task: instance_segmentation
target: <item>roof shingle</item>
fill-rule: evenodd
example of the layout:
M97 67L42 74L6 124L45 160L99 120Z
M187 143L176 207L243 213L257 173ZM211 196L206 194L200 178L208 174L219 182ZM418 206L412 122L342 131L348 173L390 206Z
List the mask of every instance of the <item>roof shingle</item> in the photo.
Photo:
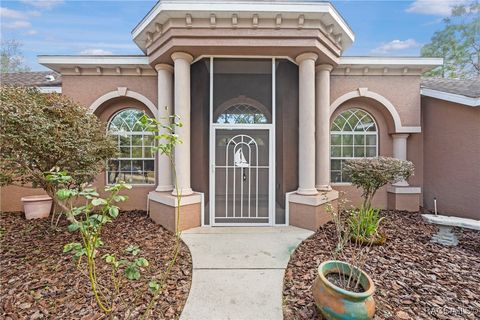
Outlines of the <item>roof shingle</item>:
M1 73L0 76L0 85L14 85L18 86L39 87L54 87L61 86L61 76L59 73L52 71L40 71L36 72L23 72Z
M462 95L466 97L475 98L480 98L480 78L468 80L453 79L437 78L431 77L433 78L422 78L421 87L427 89L435 90L453 94Z

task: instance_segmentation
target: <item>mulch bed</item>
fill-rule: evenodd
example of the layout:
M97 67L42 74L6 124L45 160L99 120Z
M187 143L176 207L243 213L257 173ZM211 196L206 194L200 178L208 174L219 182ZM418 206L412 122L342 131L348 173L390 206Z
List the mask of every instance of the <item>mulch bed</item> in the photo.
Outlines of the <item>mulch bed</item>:
M460 242L457 247L448 247L430 242L432 234L436 232L437 227L424 223L419 213L397 212L390 211L381 213L387 218L381 223L388 239L385 245L372 248L371 255L364 269L372 278L376 287L375 299L376 303L376 319L480 319L480 232L468 230L457 230ZM300 245L292 255L285 274L283 291L284 299L284 318L288 320L293 319L321 319L321 315L318 313L311 294L311 286L316 276L316 268L321 262L331 259L331 251L335 244L335 229L333 223L328 223Z
M91 292L88 279L77 268L71 254L62 252L64 244L79 240L78 234L66 231L66 222L61 223L57 230L51 229L49 220L25 220L22 213L0 213L0 265L1 269L0 284L0 319L96 319L107 318L100 311ZM160 276L173 252L174 242L174 235L151 221L143 211L122 212L114 222L107 225L101 234L104 245L100 250L99 257L106 253L115 253L118 258L127 256L125 249L131 244L139 246L141 251L138 255L147 259L151 265L142 273L141 279L137 281L123 281L120 297L116 299L116 304L112 319L125 319L129 314L131 319L137 319L144 311L150 299L147 284L154 276ZM167 283L167 288L159 297L151 315L152 319L178 319L186 301L191 283L192 267L191 256L187 247L182 243L180 254ZM97 262L101 284L110 286L109 267L98 257Z

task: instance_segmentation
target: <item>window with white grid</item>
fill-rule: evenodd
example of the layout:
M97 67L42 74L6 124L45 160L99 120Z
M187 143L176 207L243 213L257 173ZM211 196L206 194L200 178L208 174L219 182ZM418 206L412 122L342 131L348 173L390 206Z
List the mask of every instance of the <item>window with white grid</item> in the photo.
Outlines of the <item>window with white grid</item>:
M378 156L378 135L377 126L372 116L364 110L353 108L345 111L338 115L333 122L331 128L331 149L330 153L331 165L331 183L339 183L350 182L349 177L344 173L343 168L345 161L349 159L369 157L374 157Z
M143 116L145 112L135 109L128 108L120 111L113 116L108 125L108 133L115 138L117 142L119 152L117 157L109 160L107 170L107 183L112 184L123 181L129 184L136 185L155 184L155 170L154 135L150 132L145 130L145 128L139 121Z

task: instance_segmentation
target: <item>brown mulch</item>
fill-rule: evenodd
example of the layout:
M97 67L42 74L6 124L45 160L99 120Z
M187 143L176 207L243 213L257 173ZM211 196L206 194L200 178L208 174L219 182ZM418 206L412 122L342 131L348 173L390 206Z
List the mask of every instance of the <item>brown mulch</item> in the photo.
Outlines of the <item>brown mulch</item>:
M383 228L388 238L385 245L372 248L370 257L364 269L372 278L375 284L376 319L480 319L480 232L469 230L456 230L460 241L458 247L448 247L430 242L432 234L436 232L437 227L424 223L419 213L397 212L390 211L381 213L387 218L383 220ZM299 319L321 319L313 300L310 289L316 275L316 268L321 262L331 259L331 250L335 245L334 223L328 223L301 244L292 255L285 274L283 294L284 298L284 318L288 320Z
M85 320L107 318L100 311L91 292L88 279L78 269L70 253L63 253L64 244L80 240L78 234L66 231L66 222L61 223L57 230L51 229L49 220L25 220L22 213L0 213L0 319L80 319ZM151 265L142 273L141 279L137 281L124 280L120 295L116 302L112 319L125 319L130 312L130 319L137 319L144 311L151 297L146 284L155 276L160 276L173 252L174 242L174 235L151 221L143 211L121 212L117 219L105 227L102 233L104 246L100 248L99 256L107 253L115 253L117 258L128 257L125 249L131 244L139 246L141 250L137 257L145 257ZM178 319L186 301L191 283L192 267L191 256L187 247L182 243L178 260L167 282L167 287L158 299L150 317L154 319ZM98 258L99 279L102 284L111 288L110 270L102 259Z

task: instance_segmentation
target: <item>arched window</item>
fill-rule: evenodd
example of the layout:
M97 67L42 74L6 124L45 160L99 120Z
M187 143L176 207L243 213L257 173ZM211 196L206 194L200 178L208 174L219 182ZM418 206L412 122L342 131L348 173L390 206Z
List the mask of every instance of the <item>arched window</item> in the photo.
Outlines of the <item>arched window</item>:
M154 161L155 155L153 150L154 142L153 134L145 130L144 126L139 121L144 114L141 110L128 108L120 111L113 116L108 125L108 132L116 139L119 149L118 157L109 160L107 171L107 183L112 184L121 181L131 184L155 184Z
M349 178L343 171L344 160L367 157L374 157L378 156L378 133L376 124L372 116L361 109L354 108L345 111L338 115L333 122L331 128L331 183L349 182Z
M248 104L240 103L229 107L221 114L220 114L216 120L216 123L241 124L258 124L269 123L266 115L256 108Z

